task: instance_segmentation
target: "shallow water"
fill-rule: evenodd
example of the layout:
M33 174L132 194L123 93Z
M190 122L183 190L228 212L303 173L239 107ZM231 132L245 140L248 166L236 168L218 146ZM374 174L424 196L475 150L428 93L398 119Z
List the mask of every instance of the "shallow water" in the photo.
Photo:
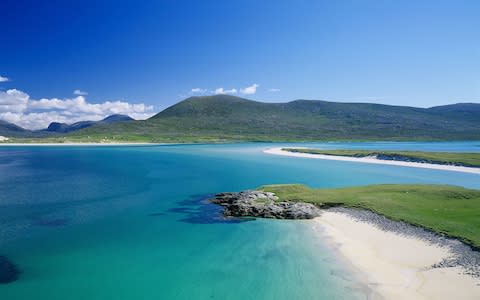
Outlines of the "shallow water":
M479 152L480 142L461 142L456 143L357 143L279 144L191 145L95 147L74 146L46 147L0 147L0 255L5 255L19 267L22 273L16 282L0 285L0 299L303 299L340 299L365 298L364 292L326 242L312 238L311 225L305 221L245 220L224 221L220 216L219 208L202 201L210 194L222 191L234 191L275 183L302 183L317 187L332 187L380 183L444 183L480 188L480 176L473 174L392 166L286 157L263 154L263 148L297 145L327 148L351 148Z

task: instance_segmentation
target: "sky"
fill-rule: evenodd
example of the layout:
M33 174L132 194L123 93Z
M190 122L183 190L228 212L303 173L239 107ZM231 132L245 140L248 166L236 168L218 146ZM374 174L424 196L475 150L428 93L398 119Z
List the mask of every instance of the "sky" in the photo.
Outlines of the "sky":
M189 96L227 93L259 101L284 102L299 99L311 99L350 102L365 102L426 107L461 102L480 102L480 1L396 1L390 0L286 1L282 0L192 1L171 0L141 1L94 1L88 0L48 1L1 0L0 5L0 118L33 129L46 127L51 121L72 122L88 119L97 120L113 113L124 113L138 119L144 119Z

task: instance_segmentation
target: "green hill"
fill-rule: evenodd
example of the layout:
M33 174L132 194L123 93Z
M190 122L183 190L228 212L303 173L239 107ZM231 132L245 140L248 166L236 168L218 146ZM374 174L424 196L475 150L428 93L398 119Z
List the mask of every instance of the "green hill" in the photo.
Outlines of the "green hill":
M264 103L227 95L218 95L214 96L191 97L172 106L145 121L134 121L115 124L100 124L71 134L68 138L77 139L96 140L100 139L117 140L169 142L213 141L234 140L266 141L295 140L410 140L414 139L437 140L465 140L480 139L480 104L458 104L428 108L421 108L360 103L342 103L308 100L298 100L286 103Z

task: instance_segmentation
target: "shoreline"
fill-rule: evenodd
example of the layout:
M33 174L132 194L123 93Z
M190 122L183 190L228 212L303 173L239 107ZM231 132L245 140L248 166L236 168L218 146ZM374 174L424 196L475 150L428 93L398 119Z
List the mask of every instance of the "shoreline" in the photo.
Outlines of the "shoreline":
M480 168L458 166L437 164L422 163L414 162L410 162L390 160L381 160L376 158L370 157L356 157L340 156L319 154L315 154L292 152L282 150L282 148L270 148L265 150L262 152L269 154L303 158L308 158L330 160L353 162L364 163L379 164L409 167L424 168L429 169L460 172L475 174L480 174Z
M3 146L57 146L138 146L159 145L170 145L170 143L74 143L68 142L70 143L0 143L0 147Z
M478 299L480 295L480 280L478 276L478 265L474 263L473 270L469 270L469 264L479 258L480 254L472 250L467 246L455 240L446 238L402 222L392 221L371 212L341 208L324 210L320 217L313 219L313 234L322 239L327 238L338 252L340 256L348 261L354 269L354 273L362 274L360 281L365 284L374 292L370 296L375 299Z

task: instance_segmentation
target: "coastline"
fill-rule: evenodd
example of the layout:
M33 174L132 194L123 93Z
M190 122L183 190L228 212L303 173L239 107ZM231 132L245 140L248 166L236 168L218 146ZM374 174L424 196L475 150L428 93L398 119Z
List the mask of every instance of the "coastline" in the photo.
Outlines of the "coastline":
M355 268L354 272L364 274L361 279L374 293L370 295L374 299L478 299L480 295L480 278L466 274L468 270L455 262L449 263L451 259L459 258L459 251L455 249L456 241L438 237L438 242L432 233L426 232L424 237L421 229L415 233L409 232L403 226L401 230L388 230L367 219L356 217L353 210L343 209L324 210L321 216L312 220L314 233L321 238L326 238L332 243L339 254L343 257ZM388 221L413 228L400 222ZM471 261L471 256L466 259Z
M480 174L480 168L435 164L413 162L409 162L389 160L381 160L376 158L370 157L355 157L339 156L318 154L300 153L291 152L282 150L282 148L270 148L263 151L264 153L276 155L280 155L293 157L308 158L319 159L354 162L363 163L379 164L421 168L449 171L462 172L467 173Z
M169 145L169 143L72 143L68 142L70 143L0 143L0 147L3 146L138 146L159 145Z

